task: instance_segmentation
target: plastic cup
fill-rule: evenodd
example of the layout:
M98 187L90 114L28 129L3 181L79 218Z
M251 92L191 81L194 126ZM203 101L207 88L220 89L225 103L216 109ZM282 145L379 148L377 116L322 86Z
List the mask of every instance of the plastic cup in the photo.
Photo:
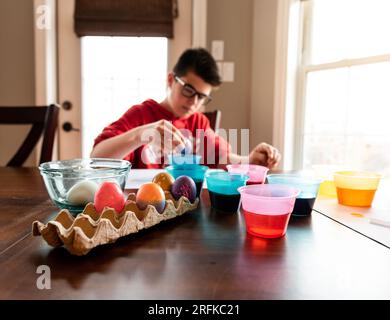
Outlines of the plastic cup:
M319 188L318 195L332 198L336 198L337 196L336 188L334 184L333 178L334 172L340 171L344 171L345 167L342 165L320 165L312 165L312 176L321 179L322 181Z
M191 177L194 181L196 186L196 196L199 197L202 189L204 178L206 172L209 168L207 166L192 164L194 165L178 166L169 166L165 168L169 174L171 174L175 179L178 177L183 175Z
M311 214L322 180L320 179L307 176L303 176L298 174L272 174L267 176L268 184L280 184L287 185L300 190L300 192L297 197L295 203L292 215L297 216L307 216Z
M206 180L210 198L211 206L219 211L230 212L237 212L239 207L240 199L240 193L238 192L238 188L244 186L249 178L249 176L242 174L231 174L225 171L212 171L206 173Z
M320 184L319 191L319 195L325 196L328 197L335 198L337 197L337 193L335 185L333 180L325 180Z
M226 166L229 173L238 173L245 174L249 176L249 180L247 181L247 185L254 184L263 184L265 181L266 176L268 171L269 171L269 168L263 166L251 164L232 164Z
M237 190L241 193L241 199L242 207L246 224L246 229L249 234L259 237L268 238L279 238L285 235L290 217L294 206L296 197L299 193L299 190L285 185L269 184L263 184L261 185L252 185L241 187Z
M374 198L377 189L381 178L381 175L372 172L358 171L340 171L334 173L334 180L336 188L337 193L338 203L344 205L348 206L365 207L370 207Z
M168 160L170 165L177 166L189 166L196 165L200 164L202 157L201 155L191 154L170 154L172 155L168 155Z

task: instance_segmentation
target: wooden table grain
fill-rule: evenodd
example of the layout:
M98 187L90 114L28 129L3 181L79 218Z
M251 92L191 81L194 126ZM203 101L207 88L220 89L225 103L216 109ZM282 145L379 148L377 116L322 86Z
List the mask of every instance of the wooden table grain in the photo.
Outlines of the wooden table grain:
M0 168L0 226L1 242L0 265L0 299L211 299L378 299L390 299L390 250L315 211L310 218L291 218L286 236L279 239L263 239L250 236L245 232L245 222L241 214L225 214L211 210L207 190L203 190L201 206L196 210L133 235L119 239L116 243L95 248L88 255L80 257L70 255L64 248L51 248L41 238L30 236L31 224L35 219L43 221L52 217L56 210L49 200L37 169L33 168L21 169ZM48 265L51 271L51 289L37 289L37 268L41 265Z
M0 168L0 253L16 243L19 240L29 235L31 231L31 223L36 219L45 219L50 213L54 213L57 209L51 203L38 170L29 168L8 168Z

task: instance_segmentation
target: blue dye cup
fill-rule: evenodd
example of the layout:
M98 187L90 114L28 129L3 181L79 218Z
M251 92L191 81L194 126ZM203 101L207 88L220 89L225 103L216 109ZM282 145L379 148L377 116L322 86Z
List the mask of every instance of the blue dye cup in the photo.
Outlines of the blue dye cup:
M237 212L239 206L240 200L240 194L237 188L244 186L249 178L249 176L244 174L235 174L229 173L225 171L213 171L206 173L206 180L210 198L211 206L219 211L230 212Z
M309 216L311 213L318 193L319 187L322 181L321 179L301 175L297 174L272 174L267 176L268 184L282 184L290 186L300 190L300 192L297 197L295 203L292 215L297 216Z
M175 179L178 177L183 175L191 177L194 181L196 185L196 195L198 198L200 194L202 189L205 174L208 169L208 167L206 166L193 164L193 165L180 166L176 165L177 166L172 166L172 165L165 168L168 173L172 175Z
M186 166L199 165L201 161L202 156L201 155L191 154L170 154L172 155L168 155L168 160L170 165L177 166Z

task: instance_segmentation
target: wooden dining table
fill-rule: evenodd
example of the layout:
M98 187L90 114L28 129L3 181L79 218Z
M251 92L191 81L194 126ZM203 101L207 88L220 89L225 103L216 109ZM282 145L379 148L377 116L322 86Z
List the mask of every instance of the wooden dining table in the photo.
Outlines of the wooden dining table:
M114 243L97 247L84 256L74 256L62 247L52 248L40 237L32 237L31 230L33 221L47 222L60 211L51 202L37 168L14 168L2 167L0 174L0 299L141 299L163 300L200 299L204 300L319 299L390 299L390 253L389 248L314 210L309 217L291 217L286 235L277 239L265 239L246 234L245 221L241 213L228 213L218 212L211 208L207 189L202 191L199 207L195 210L137 233L121 238ZM48 266L50 271L50 288L41 288L37 285L39 266Z

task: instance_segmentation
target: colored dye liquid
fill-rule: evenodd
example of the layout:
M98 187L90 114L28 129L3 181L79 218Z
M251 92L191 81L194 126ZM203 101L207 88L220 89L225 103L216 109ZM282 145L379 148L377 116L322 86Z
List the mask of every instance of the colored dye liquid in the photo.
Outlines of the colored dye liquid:
M246 184L247 185L262 184L264 183L261 181L254 181L248 180Z
M240 200L240 194L236 195L226 195L213 192L209 190L210 199L212 207L216 209L217 210L227 212L236 212L238 209L239 204Z
M340 204L348 206L369 207L371 206L376 190L366 190L350 189L338 188L337 186L336 191L337 189L337 195L339 204Z
M286 232L290 216L290 213L279 215L274 215L258 214L243 210L244 215L246 224L246 229L248 233L258 237L269 238L278 238L284 236Z
M77 215L77 214L82 212L84 210L85 206L83 205L72 205L58 201L54 200L55 205L61 209L68 209L73 216Z
M311 214L314 204L316 198L297 198L295 201L294 208L292 214L292 215L297 216L307 216Z
M199 197L202 189L203 184L203 180L200 181L194 180L196 187L196 197Z
M319 195L336 198L337 196L336 188L333 180L324 180L320 185L318 192Z

